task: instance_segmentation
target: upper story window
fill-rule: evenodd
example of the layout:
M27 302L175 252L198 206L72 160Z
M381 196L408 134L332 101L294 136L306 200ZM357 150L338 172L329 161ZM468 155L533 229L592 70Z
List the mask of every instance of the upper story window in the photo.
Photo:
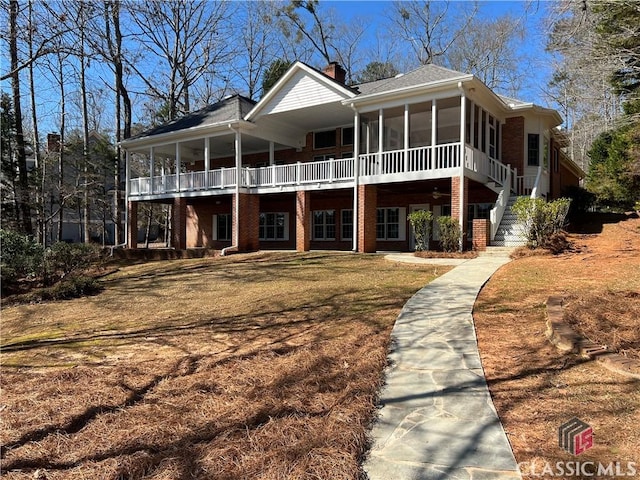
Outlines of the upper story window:
M313 148L316 149L330 148L336 146L336 130L328 130L326 131L322 131L314 132L314 143Z
M539 134L528 134L527 153L527 162L529 166L540 166L539 149L540 149L539 144Z
M344 146L353 145L354 141L354 128L352 127L345 127L341 129L342 136L341 143Z

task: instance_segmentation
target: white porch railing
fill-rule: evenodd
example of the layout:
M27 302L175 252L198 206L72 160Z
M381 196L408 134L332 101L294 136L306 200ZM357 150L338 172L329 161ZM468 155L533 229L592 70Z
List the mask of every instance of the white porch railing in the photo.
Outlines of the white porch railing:
M360 155L360 175L365 176L371 176L424 171L434 171L460 167L460 142L447 144L390 151L371 153Z
M157 176L153 176L153 183L149 177L132 178L129 184L130 196L142 196L234 188L239 180L241 187L254 188L262 188L311 184L326 184L354 181L354 158L322 160L321 161L252 168L243 166L238 176L235 167L204 171L198 171ZM365 154L359 155L359 171L361 177L370 177L368 181L379 182L385 181L385 176L396 175L394 180L398 180L397 174L411 173L411 178L443 178L451 175L451 169L461 168L462 161L465 168L502 185L509 181L511 191L521 191L515 180L521 181L523 177L517 177L508 166L467 145L457 142L447 144ZM180 180L179 189L177 183L178 176Z

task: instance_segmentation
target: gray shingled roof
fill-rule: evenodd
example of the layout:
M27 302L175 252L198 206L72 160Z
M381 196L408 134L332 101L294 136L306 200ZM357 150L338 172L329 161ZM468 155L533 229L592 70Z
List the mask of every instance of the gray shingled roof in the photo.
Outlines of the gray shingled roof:
M364 95L396 90L409 87L457 78L467 74L431 64L427 64L407 73L390 78L361 84L352 86Z
M499 94L496 95L500 98L508 105L512 104L517 106L518 105L527 105L531 103L532 102L525 102L525 101Z
M197 111L192 112L177 119L158 126L132 137L128 140L148 137L204 125L209 125L222 124L242 120L253 107L255 102L247 98L240 95L233 95Z

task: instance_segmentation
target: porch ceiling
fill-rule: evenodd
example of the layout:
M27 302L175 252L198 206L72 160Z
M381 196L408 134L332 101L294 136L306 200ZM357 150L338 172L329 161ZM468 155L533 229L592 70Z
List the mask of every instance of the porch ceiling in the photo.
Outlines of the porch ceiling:
M296 136L304 136L307 132L326 129L334 128L341 125L353 125L354 111L337 102L328 104L309 106L305 108L270 114L261 117L256 120L257 127L268 126L274 128L286 128L289 134Z

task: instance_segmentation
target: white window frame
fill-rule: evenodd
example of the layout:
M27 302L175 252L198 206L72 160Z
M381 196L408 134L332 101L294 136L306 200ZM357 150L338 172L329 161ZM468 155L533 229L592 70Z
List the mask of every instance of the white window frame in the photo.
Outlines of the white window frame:
M376 214L376 241L406 241L406 207L378 207ZM384 237L378 237L377 232L377 214L379 210L384 210L384 227L385 233ZM389 238L389 225L398 223L398 238ZM388 219L390 210L395 210L398 209L398 222L389 222Z
M273 238L272 238L259 234L259 240L264 241L289 241L289 212L260 212L260 219L264 215L266 219L268 215L274 215L275 220L277 215L282 215L284 220L283 225L284 230L283 233L283 238L278 238L276 234ZM277 225L274 222L274 232L276 232ZM264 226L265 234L267 227L270 225L266 224ZM259 225L259 232L260 232L261 225Z
M324 241L336 241L336 210L317 210L311 212L312 222L312 226L313 240ZM327 236L327 229L329 226L333 226L334 235L331 237ZM327 222L327 214L330 213L333 215L333 224ZM316 227L321 227L323 232L321 236L316 235ZM317 219L317 214L321 214L322 221L319 225L316 221Z

